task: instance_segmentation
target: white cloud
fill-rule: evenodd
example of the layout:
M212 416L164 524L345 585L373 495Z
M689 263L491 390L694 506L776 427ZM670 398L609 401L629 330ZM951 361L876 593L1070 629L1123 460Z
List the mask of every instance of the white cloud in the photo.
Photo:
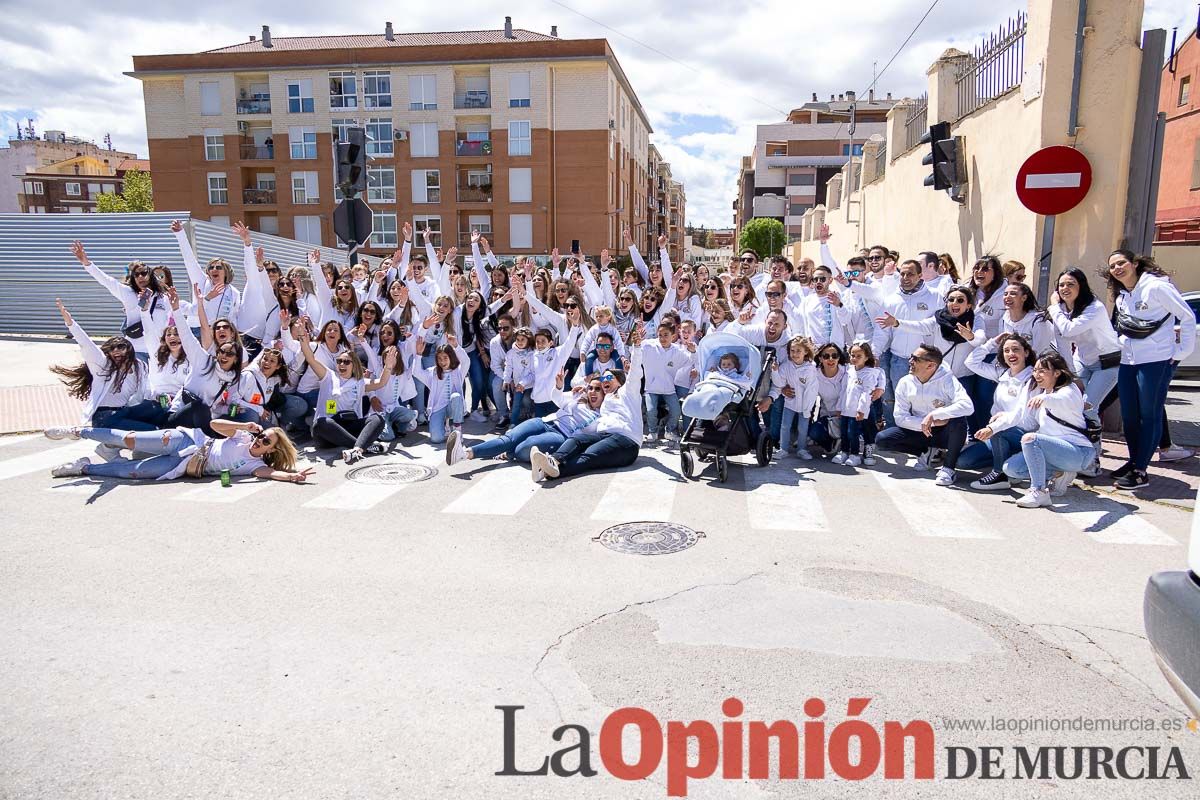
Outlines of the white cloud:
M566 0L566 5L624 33L624 37L549 0L519 8L509 1L486 0L469 4L395 8L396 30L418 31L499 28L508 13L517 27L546 32L555 24L564 38L608 38L657 130L653 139L687 191L689 223L729 226L740 160L754 145L754 125L781 121L787 111L818 95L865 89L929 6L925 0L877 0L870 6L776 0L737 4L697 0L685 6L663 0L623 0L591 4ZM0 123L11 133L16 119L32 111L39 129L56 128L100 141L107 131L117 148L146 153L145 124L140 82L124 76L134 54L202 51L243 41L267 22L275 36L381 31L389 12L309 0L247 12L246 3L223 0L206 2L110 0L102 4L64 0L40 4L6 4L0 51ZM1018 0L997 5L951 1L939 3L914 38L878 82L880 93L890 91L897 97L920 94L924 87L924 69L948 46L967 48L1025 5ZM1177 0L1146 0L1145 25L1191 30L1194 11ZM701 133L688 126L697 114L710 119Z

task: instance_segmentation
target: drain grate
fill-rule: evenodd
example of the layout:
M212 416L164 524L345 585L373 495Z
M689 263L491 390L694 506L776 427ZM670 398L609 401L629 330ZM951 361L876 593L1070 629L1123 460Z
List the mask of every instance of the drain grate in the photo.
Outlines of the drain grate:
M379 485L402 484L407 484L425 481L437 475L437 470L427 466L402 463L384 463L360 466L352 469L346 473L346 479L361 483Z
M693 546L706 534L675 523L638 521L620 524L607 529L594 539L610 549L619 552L638 555L655 555L675 553Z

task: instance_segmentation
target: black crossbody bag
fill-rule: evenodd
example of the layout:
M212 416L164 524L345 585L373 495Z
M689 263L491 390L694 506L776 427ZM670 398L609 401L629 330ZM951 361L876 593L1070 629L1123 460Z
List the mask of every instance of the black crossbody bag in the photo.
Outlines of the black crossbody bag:
M1059 424L1083 434L1091 443L1095 444L1100 442L1102 438L1102 428L1099 422L1084 417L1086 427L1079 427L1060 418L1048 410L1046 412L1048 417Z

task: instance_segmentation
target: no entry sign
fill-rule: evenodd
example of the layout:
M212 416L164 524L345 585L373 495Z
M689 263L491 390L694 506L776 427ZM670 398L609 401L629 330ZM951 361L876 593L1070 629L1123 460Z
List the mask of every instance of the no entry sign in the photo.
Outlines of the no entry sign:
M1090 164L1086 157L1076 149L1064 146L1051 146L1038 151L1027 159L1018 172L1016 180L1016 192L1023 206L1038 214L1049 216L1065 213L1080 203L1088 193L1092 180L1092 172Z

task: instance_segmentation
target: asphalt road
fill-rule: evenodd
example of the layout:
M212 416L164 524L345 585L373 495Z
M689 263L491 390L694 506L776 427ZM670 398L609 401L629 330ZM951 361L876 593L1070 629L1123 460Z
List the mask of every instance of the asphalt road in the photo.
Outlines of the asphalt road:
M854 781L702 780L689 783L691 797L925 796L1195 797L1192 781L946 781L946 746L1178 745L1190 772L1200 771L1200 732L1024 733L949 730L948 718L1187 719L1153 662L1141 625L1141 591L1150 572L1183 567L1190 513L1072 490L1059 509L1018 510L1010 497L936 488L929 477L889 463L856 473L821 462L733 468L728 485L680 480L674 451L645 450L635 470L534 487L524 467L476 462L449 467L425 444L374 461L437 469L422 483L380 486L347 480L344 465L320 466L316 484L129 484L48 477L48 466L87 451L87 443L0 438L0 686L0 798L65 798L666 797L664 766L644 781L618 781L601 769L596 735L610 710L639 705L665 720L723 722L722 700L739 697L747 720L806 722L805 699L823 698L829 731L846 718L848 698L871 698L861 717L881 731L885 720L929 720L936 734L936 781ZM503 777L502 717L496 705L518 705L515 759L526 770L559 747L549 736L557 726L572 722L590 729L594 778ZM640 520L671 522L704 532L692 547L670 555L628 555L594 540L611 525Z

